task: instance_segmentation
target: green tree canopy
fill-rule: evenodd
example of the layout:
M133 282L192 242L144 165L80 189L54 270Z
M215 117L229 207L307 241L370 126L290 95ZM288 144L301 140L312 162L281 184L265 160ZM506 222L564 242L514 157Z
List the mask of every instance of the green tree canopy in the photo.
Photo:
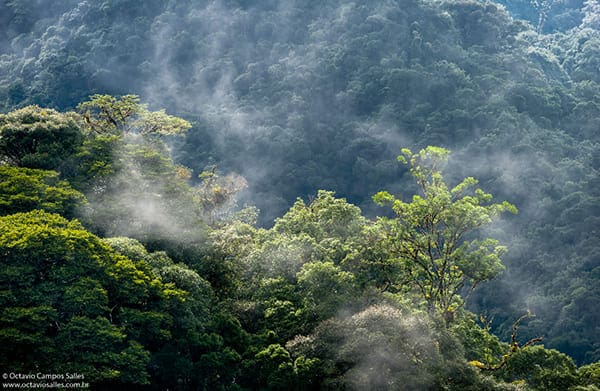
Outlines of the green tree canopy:
M141 104L138 95L124 95L119 98L109 95L96 94L91 96L89 101L83 102L78 105L78 109L83 115L85 128L91 131L99 133L138 133L144 135L170 135L181 134L190 128L191 124L187 121L177 117L166 114L165 110L149 111L146 104Z
M325 239L339 239L344 240L357 235L365 223L365 219L361 214L361 209L349 203L343 198L335 198L335 192L331 191L319 190L316 198L307 206L303 200L298 199L290 209L283 217L276 219L274 227L276 231L288 234L297 234L304 233L309 235L318 241Z
M507 250L491 237L481 240L469 237L474 231L490 223L492 219L506 210L516 214L516 207L505 201L498 204L490 203L492 196L477 187L477 180L469 176L451 190L443 179L442 170L447 161L450 152L446 149L430 146L416 154L405 148L397 159L409 165L411 173L420 187L422 195L414 195L411 202L407 203L384 191L378 193L373 197L377 203L390 205L398 217L394 219L381 219L393 241L389 250L391 256L396 257L402 262L405 274L404 284L417 289L429 308L450 316L461 303L459 295L463 288L473 289L480 283L494 278L503 268L499 257Z
M513 381L519 379L525 380L532 390L567 390L576 385L577 385L576 367L572 359L566 355L554 349L546 349L541 346L531 346L517 351L508 359L506 367L502 369L500 375L508 381Z
M148 364L152 347L168 338L172 317L168 312L171 305L184 299L187 293L171 284L163 283L145 262L135 262L115 252L95 236L88 232L76 221L69 221L57 215L38 210L0 217L0 251L2 255L0 273L0 365L8 371L26 373L33 370L48 373L78 372L84 374L91 383L144 384L149 382Z
M74 154L83 141L83 135L79 126L79 116L74 113L60 113L54 110L41 108L37 106L30 106L5 114L0 114L0 161L23 167L61 170L61 166L70 156Z
M74 217L76 208L85 202L85 197L79 192L75 190L65 181L59 180L57 172L9 166L0 166L0 216L20 212L25 212L35 209L42 209L48 212L57 213L69 218Z
M321 323L310 336L299 336L285 344L293 358L305 356L320 361L320 384L330 389L375 390L414 390L443 389L459 391L470 390L515 390L516 388L498 383L479 374L464 361L460 345L457 344L453 336L446 334L438 328L424 312L405 313L390 305L382 304L371 306L350 316L334 318ZM315 368L314 373L319 373Z

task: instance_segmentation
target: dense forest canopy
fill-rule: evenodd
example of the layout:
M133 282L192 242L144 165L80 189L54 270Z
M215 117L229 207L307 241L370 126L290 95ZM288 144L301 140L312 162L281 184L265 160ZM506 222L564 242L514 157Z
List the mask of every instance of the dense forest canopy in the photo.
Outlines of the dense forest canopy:
M530 389L593 389L599 387L600 333L600 249L597 241L600 222L600 4L595 0L506 0L495 3L471 0L400 0L351 3L340 1L62 1L17 0L0 2L0 121L0 241L3 257L1 284L2 367L22 372L38 366L57 371L75 367L100 384L178 385L182 389L340 389L389 388L432 389L454 383L454 389L513 389L520 380ZM75 357L70 349L92 334L106 337L90 341L85 357ZM389 376L378 380L372 366L383 367ZM397 383L414 375L414 385Z

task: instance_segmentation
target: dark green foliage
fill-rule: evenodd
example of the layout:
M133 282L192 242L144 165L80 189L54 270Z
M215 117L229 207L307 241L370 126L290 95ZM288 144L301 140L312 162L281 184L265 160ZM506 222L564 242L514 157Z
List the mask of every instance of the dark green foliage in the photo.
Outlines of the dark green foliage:
M416 150L435 144L454 151L444 178L450 185L474 174L485 190L516 205L521 211L465 238L480 257L452 259L460 272L450 285L464 298L463 282L488 280L501 270L495 243L474 240L492 236L508 246L502 257L506 272L469 296L468 309L489 314L494 322L477 326L465 309L447 317L449 328L425 334L438 344L444 367L426 372L432 388L488 389L513 387L481 375L466 359L496 366L506 348L489 333L508 341L514 320L528 309L538 316L519 329L524 340L544 335L546 346L570 355L578 365L600 360L598 267L600 72L600 8L596 0L508 0L323 1L105 1L99 2L10 0L0 4L0 110L0 156L4 176L0 198L6 214L40 208L80 219L84 226L100 236L128 235L140 241L112 240L129 258L147 265L144 272L186 291L186 302L171 302L168 308L131 308L107 325L106 304L112 294L144 296L122 279L109 287L89 274L65 286L61 308L38 303L6 315L25 329L15 341L44 340L45 349L20 350L25 362L49 359L56 342L46 329L66 312L74 313L67 337L84 345L90 329L107 337L86 345L94 355L72 358L97 376L107 376L106 362L123 365L112 353L121 352L131 360L129 373L121 372L121 380L153 383L158 389L315 388L339 389L344 384L345 362L298 354L286 343L297 335L316 335L315 328L333 317L338 324L350 324L352 317L374 304L387 305L405 315L423 308L423 297L413 293L426 273L407 273L407 257L398 251L399 237L408 238L406 222L419 207L436 209L437 203L397 203L396 211L377 209L370 197L382 188L402 201L419 192L410 174L392 159L404 145ZM528 359L506 377L530 388L595 389L594 364L577 372L551 349L518 352ZM253 228L253 208L238 214L236 201L259 206L258 225L274 229ZM186 129L190 124L155 107L193 120L193 126L180 140L170 135ZM481 206L488 195L458 204L457 209ZM477 216L460 209L450 227ZM80 114L63 114L34 104L70 111L80 103ZM73 187L91 201L85 208L75 208L79 198ZM48 168L57 173L28 171L23 168ZM12 285L20 280L7 268ZM98 354L104 345L118 348ZM371 221L382 212L388 217Z
M508 361L506 366L502 371L501 376L508 380L524 379L532 390L566 390L575 385L576 385L576 367L571 358L555 350L549 349L545 349L539 346L525 348L512 355Z

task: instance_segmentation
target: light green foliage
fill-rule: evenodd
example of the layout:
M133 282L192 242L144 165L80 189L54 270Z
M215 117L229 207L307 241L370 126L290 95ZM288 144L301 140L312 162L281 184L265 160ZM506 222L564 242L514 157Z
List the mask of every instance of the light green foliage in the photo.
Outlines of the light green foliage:
M168 257L165 252L148 252L146 248L138 241L134 239L125 237L116 237L102 240L119 253L136 262L143 262L149 265L155 274L159 276L164 283L169 283L174 285L179 289L185 290L190 295L186 297L186 304L180 311L186 311L193 310L193 315L188 313L186 317L207 317L213 293L209 283L186 265L182 263L176 263ZM177 321L185 321L185 318L177 318Z
M5 114L0 114L0 161L23 167L60 170L69 157L74 154L83 141L83 135L78 124L79 116L74 113L60 113L54 110L41 108L37 106L30 106Z
M291 281L296 279L296 273L300 271L302 265L320 256L320 249L314 239L305 234L294 236L290 236L280 235L270 230L260 239L261 241L247 258L247 266L254 276L260 278L268 278L281 276Z
M311 262L303 265L298 275L298 284L301 289L307 310L318 314L318 318L326 318L335 314L337 310L344 306L350 306L356 298L355 278L353 274L343 270L331 262Z
M349 203L343 198L334 198L334 192L330 191L319 190L317 197L308 206L299 198L290 209L283 217L276 219L274 229L279 232L289 234L298 234L303 233L307 234L319 242L325 239L336 239L345 240L358 235L365 221L359 208Z
M582 385L581 388L575 388L575 390L582 390L586 389L591 390L596 390L600 389L600 362L595 362L578 368L577 375L578 379L578 383Z
M293 362L289 353L285 348L277 344L273 344L256 354L256 359L263 373L259 374L259 375L267 386L266 390L284 390L288 389L289 385L293 383Z
M405 288L402 278L404 270L403 262L398 258L392 255L389 250L395 245L395 239L389 235L388 222L380 219L374 223L365 225L359 235L354 239L353 244L345 255L341 263L344 269L352 272L356 279L357 284L363 289L367 290L374 289L376 295L383 293L389 293L393 294L403 292Z
M333 192L319 191L318 196L307 206L301 199L269 230L246 231L245 242L238 248L245 249L241 255L243 268L241 275L245 286L242 293L258 303L264 315L265 327L274 331L278 336L291 338L310 324L334 315L345 306L355 306L358 292L355 276L341 267L340 262L352 251L366 222L359 209L342 199L335 198ZM230 239L239 241L239 237Z
M290 237L282 236L270 230L268 232L260 231L254 234L253 243L248 247L249 252L242 258L239 273L241 282L239 293L241 297L250 302L256 307L258 319L250 327L260 326L276 335L282 342L305 330L307 313L297 283L297 275L304 265L314 259L318 259L320 254L314 241L306 235Z
M159 336L168 336L171 317L167 309L185 298L185 292L161 281L143 261L135 262L116 253L96 237L88 232L76 221L69 221L57 215L39 211L0 217L0 251L3 255L0 277L1 325L2 367L14 372L42 371L46 373L63 373L67 371L80 371L92 382L108 382L146 384L149 380L147 369L153 344L160 341Z
M388 389L403 389L407 376L414 380L416 387L457 384L456 390L501 389L504 385L480 375L477 369L466 363L461 343L473 342L476 355L488 350L488 355L496 353L493 337L483 332L477 335L476 325L465 325L465 339L460 341L449 331L434 332L435 325L429 321L426 312L412 313L414 306L401 288L395 289L401 275L405 284L408 280L402 260L390 252L398 243L398 236L390 236L384 221L370 222L363 218L358 208L334 197L332 192L321 191L309 205L300 200L270 230L255 230L239 225L221 230L223 244L243 260L240 309L246 326L260 335L264 348L244 362L249 366L244 372L263 371L257 384L268 384L271 388L295 389L294 366L298 360L318 360L320 367L307 370L313 382L329 389L364 389L376 386ZM360 312L365 304L385 300L402 303L408 314L406 324L397 319L405 316L397 309L389 305L383 309L373 308ZM374 315L380 312L393 314L389 323L384 316ZM389 374L385 379L376 380L376 374ZM342 315L358 311L350 320ZM484 256L477 249L472 257ZM403 357L412 351L416 358ZM281 348L287 339L289 348ZM474 268L482 268L473 260ZM426 362L430 353L433 362ZM336 225L337 219L346 223Z
M282 277L276 278L269 278L262 280L253 298L257 301L258 307L264 310L262 314L264 319L261 323L264 328L274 333L274 335L284 341L289 339L302 332L305 326L306 320L306 310L303 305L302 301L302 297L296 286Z
M138 95L125 95L119 98L108 95L95 94L91 96L89 101L83 102L78 105L78 110L83 115L85 129L101 134L106 133L118 134L129 133L138 133L144 135L174 135L183 133L191 127L190 123L180 118L166 114L164 110L152 112L148 110L146 104L141 104Z
M380 205L390 205L398 217L392 220L382 220L394 242L389 250L391 255L398 258L402 263L406 285L417 290L426 303L428 308L437 310L446 316L451 316L458 306L463 305L458 295L465 286L472 290L480 283L494 278L503 268L499 257L507 250L491 238L481 240L465 238L469 234L491 222L493 218L505 211L516 213L516 208L507 202L491 204L491 195L476 187L477 181L473 178L467 178L450 190L442 177L442 170L448 159L449 151L439 147L428 147L415 154L405 148L398 160L409 164L410 171L420 188L422 195L414 195L410 203L405 202L386 192L379 192L373 198Z
M483 367L492 368L499 365L502 359L502 356L509 348L507 344L501 343L497 336L491 333L491 323L487 321L484 317L480 318L481 324L475 321L475 316L467 312L460 317L459 320L452 325L451 331L460 341L465 350L465 357L472 365L483 368Z
M82 206L85 202L85 197L79 192L75 190L65 181L59 180L58 172L7 166L0 166L0 215L29 211L35 209L42 209L51 213L57 213L67 217L73 217L78 206Z
M67 313L71 313L91 318L101 316L109 311L108 292L100 282L90 277L84 277L72 285L65 288L64 296L60 305L61 310Z
M237 257L241 261L237 272L239 277L237 294L240 299L239 306L244 311L241 316L244 326L266 337L265 343L283 343L296 335L306 332L319 322L334 315L339 311L354 308L361 299L352 273L343 269L339 264L351 250L366 222L359 209L342 199L335 198L332 192L320 191L317 198L308 205L299 200L284 217L278 220L272 230L255 229L239 222L224 226L212 234L218 249L218 253L222 263L226 264Z

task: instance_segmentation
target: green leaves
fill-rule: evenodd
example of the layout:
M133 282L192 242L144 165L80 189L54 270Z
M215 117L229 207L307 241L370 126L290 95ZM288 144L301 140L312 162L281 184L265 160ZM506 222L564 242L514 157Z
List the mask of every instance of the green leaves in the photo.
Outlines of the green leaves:
M174 135L183 133L192 127L188 121L169 115L163 110L152 112L148 110L146 104L141 104L138 95L125 95L118 98L108 95L91 95L89 101L80 103L77 107L84 120L84 128L90 132L119 134L128 133L138 133L143 135L156 136Z
M69 221L58 215L37 210L27 213L21 213L0 217L0 294L0 318L2 350L0 365L8 370L20 371L39 370L50 373L80 372L94 383L147 384L150 377L147 368L150 358L150 351L156 350L172 337L174 307L181 306L188 294L171 283L164 283L143 260L133 261L117 253L95 236L87 231L76 221Z
M326 318L333 315L342 305L350 305L355 298L355 278L353 274L343 270L339 267L335 266L332 262L314 262L304 264L298 275L298 284L304 292L303 296L305 300L308 310L316 312L321 318Z
M500 342L485 331L466 323L462 295L503 271L501 259L507 250L496 239L479 237L480 230L504 212L517 212L510 202L494 203L492 195L479 188L477 179L468 176L452 188L441 173L451 156L446 148L428 147L416 154L405 148L398 160L407 164L421 191L406 200L383 190L372 197L377 204L390 206L396 218L365 219L360 209L329 191L320 191L309 203L299 199L272 229L257 229L232 213L233 195L247 184L238 175L219 177L214 170L202 173L203 184L195 189L189 187L190 170L173 164L160 141L134 135L176 134L188 125L162 112L149 113L136 96L112 97L99 95L80 107L89 111L88 118L70 114L59 120L85 121L88 132L86 140L65 155L58 166L72 168L64 173L0 165L0 213L22 212L0 218L0 365L12 370L79 371L98 384L109 386L154 384L156 388L225 389L240 387L280 389L335 388L403 388L408 377L413 387L478 389L495 381L481 378L476 367L468 366L456 334L461 337L469 356L485 370L498 369ZM545 350L533 358L504 355L501 362L513 361L505 379L527 382L540 389L576 385L595 387L595 366L574 374L572 365ZM144 242L122 237L102 240L84 229L82 224L48 212L56 212L71 218L86 199L58 176L70 178L97 203L88 208L87 222L100 232L131 233ZM19 114L15 127L44 127L46 114L35 108ZM578 289L569 310L585 304L585 289ZM565 209L562 214L579 216L582 209ZM49 136L42 143L53 145ZM202 220L210 218L210 229Z
M63 114L51 109L44 109L37 106L29 106L6 114L0 114L0 161L23 167L60 170L68 158L74 154L83 141L83 134L78 125L79 117L74 113Z
M441 179L440 173L446 164L450 155L450 151L441 147L428 146L417 154L413 154L408 148L404 148L401 150L402 154L398 158L399 162L409 165L411 173L424 192L426 190L425 181L429 180L433 182L440 182L442 178Z
M316 198L308 206L299 198L283 217L277 219L275 223L274 229L279 232L289 234L296 234L305 233L319 241L325 238L334 238L347 239L358 234L365 221L359 208L346 202L345 198L334 198L334 192L330 191L319 190Z
M546 349L541 346L532 346L519 350L510 356L505 368L501 371L500 375L505 379L509 381L520 379L525 379L532 390L566 390L577 384L576 373L576 368L571 358L553 349Z
M75 190L65 181L59 180L57 172L6 166L0 166L0 216L20 212L25 212L35 209L42 209L51 213L58 213L67 217L73 217L77 207L85 204L85 197L79 192Z
M84 374L87 380L95 384L101 383L126 384L149 384L149 376L146 369L150 359L150 355L141 344L134 341L127 341L127 336L122 327L118 327L112 324L104 317L91 318L85 317L74 317L64 328L60 329L56 337L57 351L57 361L55 370L63 372L72 372Z
M323 361L321 368L329 384L334 385L335 389L388 389L392 390L411 389L428 389L435 380L434 373L442 369L443 361L438 340L432 325L426 317L421 315L405 314L390 305L373 305L348 317L331 319L319 325L311 336L294 339L289 345L295 354L309 356L315 355Z
M92 318L105 314L109 309L109 305L108 291L103 287L99 281L89 277L85 277L71 285L66 287L63 294L62 299L58 304L62 313L85 316Z
M450 190L444 181L441 171L449 157L449 150L437 147L428 147L415 154L404 148L399 160L409 165L411 173L421 188L422 195L414 195L410 203L404 202L385 191L377 193L373 198L375 202L381 205L390 205L398 217L387 222L392 228L390 233L397 244L390 248L391 255L398 257L404 265L405 283L415 288L420 293L430 309L435 309L450 316L462 302L459 297L461 290L466 287L473 289L481 282L494 278L503 268L499 257L507 250L492 239L476 240L466 240L467 235L488 224L497 216L505 211L516 213L516 208L506 201L499 204L489 204L493 196L476 187L478 180L469 177Z

